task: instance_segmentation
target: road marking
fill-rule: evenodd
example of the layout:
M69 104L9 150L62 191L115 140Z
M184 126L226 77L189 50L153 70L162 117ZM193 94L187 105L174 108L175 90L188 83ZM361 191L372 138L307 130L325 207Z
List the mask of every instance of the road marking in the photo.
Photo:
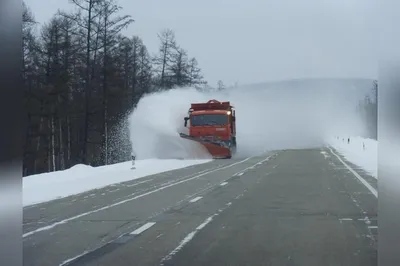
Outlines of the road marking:
M368 226L369 229L377 229L379 227L377 226Z
M338 220L342 221L351 221L354 219L350 218L342 218Z
M371 222L367 216L364 218L360 218L356 220L361 221L363 221L367 224L371 224Z
M161 265L163 265L163 262L169 260L177 253L188 243L193 239L195 235L209 223L210 223L217 214L214 214L206 219L205 221L198 226L197 226L195 230L191 232L181 241L177 247L173 250L165 257L161 260Z
M94 210L79 214L49 225L47 226L41 227L35 230L27 232L28 233L23 234L23 238L27 237L39 232L49 230L57 226L77 219L85 216L117 206L143 197L163 190L189 181L193 180L210 173L229 168L236 165L244 162L250 159L251 157L245 159L238 162L234 163L202 173L186 179L155 189L137 196L120 201Z
M189 242L192 240L196 233L196 231L192 231L183 239L175 249L162 260L162 262L168 260L180 250Z
M196 226L196 230L200 230L204 228L208 223L212 221L212 220L215 215L214 213L214 215L209 217L201 224L197 227Z
M138 235L140 234L154 225L155 225L155 222L149 222L147 223L133 231L133 232L130 233L130 235Z
M254 169L255 166L260 165L264 162L270 160L273 155L271 155L264 159L251 166L248 167L232 175L235 176L241 176L248 170Z
M224 186L228 184L228 182L223 182L219 185L222 186Z
M243 193L238 195L234 198L237 199L241 198L244 194Z
M90 252L91 251L86 251L74 257L68 259L60 263L59 266L62 266L68 264L73 261L81 257L82 257Z
M103 248L108 245L117 241L121 238L127 235L125 234L127 233L123 233L123 234L119 236L115 239L112 240L105 243L99 247L97 247L91 250L87 250L78 255L63 261L63 262L58 265L60 266L68 265L72 262L93 252L102 248ZM50 235L52 234L51 232Z
M215 216L219 215L222 212L228 208L231 204L231 202L229 202L226 206L220 209L219 209L217 213L215 213L203 221L200 225L196 227L196 229L188 234L179 244L179 245L166 256L162 259L160 264L163 265L164 262L171 259L174 255L178 252L188 243L193 239L196 233L197 233L213 220Z
M324 154L324 157L325 159L329 157L326 151L322 151L320 152L323 156Z
M138 185L152 181L154 179L148 179L150 180L146 180L138 182L133 184L128 185L124 185L127 187L131 187L138 186Z
M197 196L199 197L194 198L189 201L191 203L193 203L203 198L202 196Z
M377 198L378 198L378 193L376 189L374 188L363 178L354 170L340 158L340 156L335 153L330 147L328 147L331 153L336 156L341 163L359 180L364 186L368 188L373 195Z

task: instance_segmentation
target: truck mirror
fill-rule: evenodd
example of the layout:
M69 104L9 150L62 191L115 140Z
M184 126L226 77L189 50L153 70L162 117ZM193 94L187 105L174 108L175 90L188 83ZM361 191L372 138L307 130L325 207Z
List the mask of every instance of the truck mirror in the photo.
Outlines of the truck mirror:
M184 126L187 127L187 122L189 118L190 117L184 117Z

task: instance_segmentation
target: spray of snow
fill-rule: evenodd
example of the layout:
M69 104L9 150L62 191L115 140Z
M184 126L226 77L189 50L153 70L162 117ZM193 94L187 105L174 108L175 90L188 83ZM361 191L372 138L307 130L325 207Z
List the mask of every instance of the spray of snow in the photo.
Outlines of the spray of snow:
M206 97L197 92L193 89L180 89L154 93L143 97L139 102L136 108L133 112L129 120L130 124L130 138L133 150L138 159L157 158L161 159L172 158L208 158L210 157L206 150L199 144L190 141L184 140L179 137L179 132L188 132L184 125L184 120L191 102L206 100Z
M221 101L231 101L236 110L237 122L237 129L238 157L252 156L271 150L317 147L324 145L325 139L335 134L343 133L353 135L362 135L363 125L355 111L358 99L350 97L347 88L339 90L335 87L298 89L287 84L273 88L257 88L247 87L227 89L223 91L203 92L190 88L176 89L147 95L142 98L129 118L130 128L130 139L134 152L139 159L154 158L204 158L209 156L204 148L199 144L179 138L179 132L188 132L184 125L184 118L192 102L203 102L213 99Z

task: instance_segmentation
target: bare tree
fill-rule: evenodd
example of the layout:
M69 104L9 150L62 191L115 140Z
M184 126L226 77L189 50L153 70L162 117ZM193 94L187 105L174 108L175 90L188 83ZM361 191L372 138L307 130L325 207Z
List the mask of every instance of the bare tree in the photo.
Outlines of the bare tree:
M23 6L22 27L23 49L23 73L24 75L27 69L25 68L31 66L29 60L29 53L34 51L34 47L31 45L35 45L35 40L34 36L32 32L33 28L37 23L34 18L33 14L30 9L26 6L25 2L23 2Z
M220 91L225 89L225 85L224 84L220 79L217 83L217 90L219 90Z
M113 0L107 0L102 3L101 9L101 13L103 18L102 28L102 32L101 39L102 37L103 59L103 103L102 101L103 109L103 127L103 137L102 144L104 145L103 160L103 164L108 164L108 118L107 107L108 105L107 100L108 96L107 93L108 89L109 49L112 49L117 43L117 34L119 34L121 30L125 28L134 21L129 15L113 17L121 8L120 6L116 5Z
M118 58L121 63L122 68L121 70L123 74L124 78L124 86L128 91L129 98L131 101L130 103L131 109L141 96L144 93L149 91L151 85L152 71L151 60L146 47L141 39L137 36L133 36L131 39L125 38L121 42Z
M196 58L191 58L189 61L188 66L189 84L190 86L205 85L206 83L202 74L201 75L201 70L198 66L198 62L197 62Z
M187 52L183 49L182 48L178 48L171 61L173 63L170 68L171 72L171 76L175 86L181 87L190 84L189 69Z
M38 74L37 64L39 59L37 38L33 35L33 30L36 24L33 14L23 1L22 31L23 50L22 63L22 76L24 83L24 100L27 123L28 126L25 133L25 137L23 159L23 172L26 176L29 172L31 168L34 172L36 170L35 163L35 157L34 148L32 144L32 139L37 138L37 134L34 133L35 129L33 125L35 105L34 93L36 86Z
M136 102L139 100L142 95L150 91L151 89L153 75L152 70L153 72L153 68L151 64L151 59L147 49L143 44L140 48L138 56L139 58L139 68L137 82L138 80L138 89L136 93Z
M136 87L138 87L138 83L139 63L139 56L140 50L143 45L142 41L139 37L135 36L134 36L131 41L132 45L132 56L130 62L131 68L132 74L131 72L132 78L132 96L133 102L135 101L134 96L135 98L136 93L139 88Z
M159 35L158 33L158 38L160 42L159 50L159 54L154 58L154 63L157 68L158 73L158 80L159 80L158 84L162 89L167 88L171 88L173 85L171 78L171 73L168 71L171 66L175 51L177 50L177 46L174 32L170 29L164 29Z
M89 124L89 118L90 112L89 108L91 93L91 69L92 59L92 36L96 22L96 18L101 15L101 6L105 0L71 0L72 3L79 8L79 12L75 14L75 16L69 18L73 19L77 22L81 29L80 32L83 36L84 33L86 37L85 50L86 50L85 59L86 66L85 67L85 77L84 81L85 97L85 104L84 121L83 136L81 146L81 160L86 163L88 163L87 151Z

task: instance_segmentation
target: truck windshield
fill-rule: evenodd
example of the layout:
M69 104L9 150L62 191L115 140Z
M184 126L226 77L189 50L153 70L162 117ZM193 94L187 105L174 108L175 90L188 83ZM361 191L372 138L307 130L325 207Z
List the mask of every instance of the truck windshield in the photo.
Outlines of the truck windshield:
M191 119L191 126L195 126L212 125L224 125L228 124L229 120L228 119L228 115L218 114L207 114L203 115L193 115Z

